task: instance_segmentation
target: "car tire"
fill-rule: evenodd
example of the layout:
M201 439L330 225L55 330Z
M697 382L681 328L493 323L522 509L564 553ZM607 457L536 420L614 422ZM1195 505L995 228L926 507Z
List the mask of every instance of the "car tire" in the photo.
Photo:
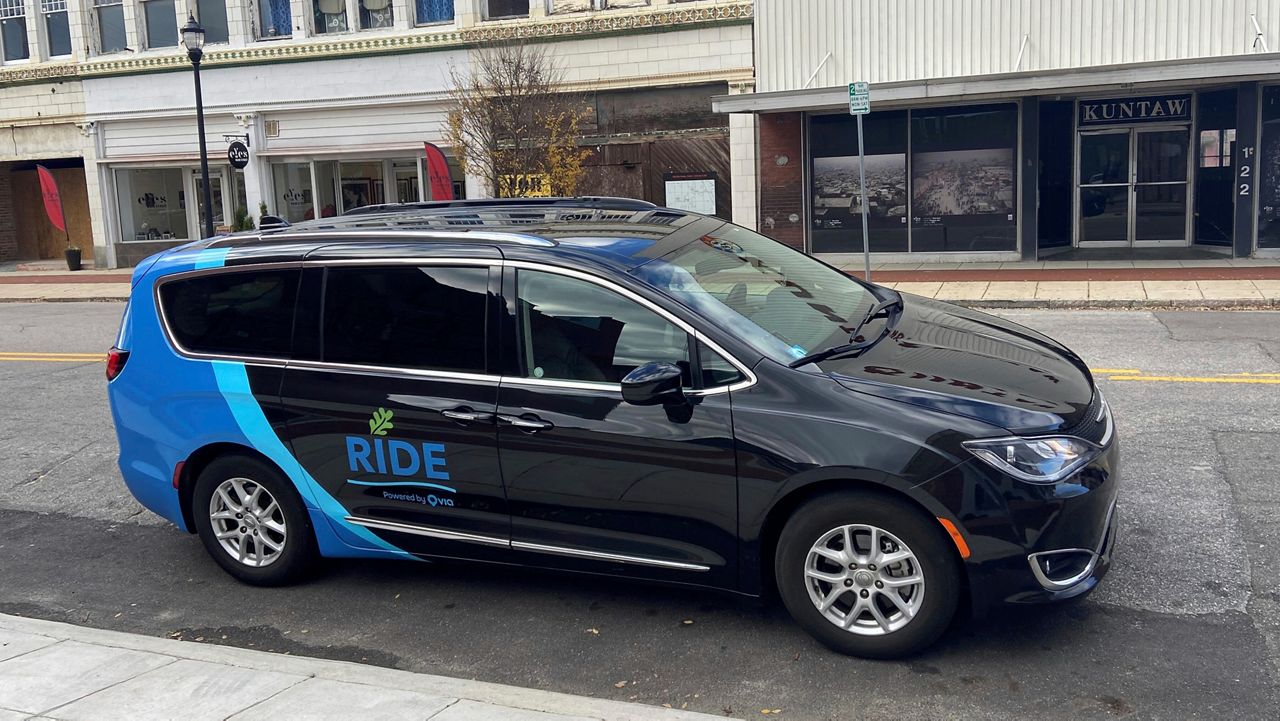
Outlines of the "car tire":
M273 466L259 459L243 455L224 455L211 462L198 474L193 491L192 513L197 533L208 552L225 571L242 582L263 586L285 585L305 577L313 568L317 555L315 538L306 509L295 487Z
M939 523L908 503L884 494L865 492L841 492L818 497L797 508L780 534L775 557L775 576L781 600L797 623L826 646L845 654L868 658L887 659L911 655L929 646L948 628L956 612L962 588L959 557ZM855 554L845 554L845 539L853 544ZM871 552L872 538L879 542L879 553ZM876 558L893 561L888 564L875 564Z

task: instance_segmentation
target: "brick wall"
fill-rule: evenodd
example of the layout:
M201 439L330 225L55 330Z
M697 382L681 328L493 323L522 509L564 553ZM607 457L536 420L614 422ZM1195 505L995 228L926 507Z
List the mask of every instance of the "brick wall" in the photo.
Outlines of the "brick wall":
M0 262L15 260L17 253L17 236L13 208L11 185L11 173L7 164L0 163Z
M804 226L803 159L801 138L802 116L798 113L761 114L758 121L759 155L758 159L759 175L760 232L798 249L804 249Z

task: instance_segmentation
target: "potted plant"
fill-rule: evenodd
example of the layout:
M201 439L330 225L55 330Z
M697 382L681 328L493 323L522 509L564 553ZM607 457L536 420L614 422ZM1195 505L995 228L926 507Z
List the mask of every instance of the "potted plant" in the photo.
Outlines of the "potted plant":
M80 248L74 245L69 242L67 247L64 252L66 263L69 271L79 271L82 267L82 252Z
M233 220L231 228L232 232L240 232L255 229L255 221L246 208L241 207L237 207L233 216Z

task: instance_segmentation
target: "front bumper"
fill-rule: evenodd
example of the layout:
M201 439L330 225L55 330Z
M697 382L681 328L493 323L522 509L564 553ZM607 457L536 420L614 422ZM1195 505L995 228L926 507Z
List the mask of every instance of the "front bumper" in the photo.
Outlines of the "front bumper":
M1008 477L976 459L923 487L934 499L942 501L962 529L972 555L965 561L972 611L979 616L1006 603L1044 603L1070 599L1089 593L1109 571L1116 537L1116 500L1119 481L1120 448L1115 439L1097 458L1064 481L1050 485L1031 484Z

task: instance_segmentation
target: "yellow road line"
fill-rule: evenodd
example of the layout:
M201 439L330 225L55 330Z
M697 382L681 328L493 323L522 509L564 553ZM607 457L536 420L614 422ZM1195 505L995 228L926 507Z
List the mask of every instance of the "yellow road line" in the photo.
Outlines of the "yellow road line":
M105 361L105 357L83 358L57 357L34 357L12 356L1 356L0 362L33 362L78 363L88 363L101 362Z
M1157 376L1135 375L1118 375L1106 377L1112 381L1146 381L1192 383L1226 383L1249 384L1280 384L1280 378L1245 378L1234 376L1201 377L1183 376Z
M1134 375L1143 373L1140 369L1121 369L1099 368L1090 368L1091 372L1097 374L1119 374Z
M40 352L34 351L28 352L16 351L12 352L0 351L0 358L9 357L43 357L60 358L93 358L95 359L107 357L104 353L96 352L92 353L70 352Z

